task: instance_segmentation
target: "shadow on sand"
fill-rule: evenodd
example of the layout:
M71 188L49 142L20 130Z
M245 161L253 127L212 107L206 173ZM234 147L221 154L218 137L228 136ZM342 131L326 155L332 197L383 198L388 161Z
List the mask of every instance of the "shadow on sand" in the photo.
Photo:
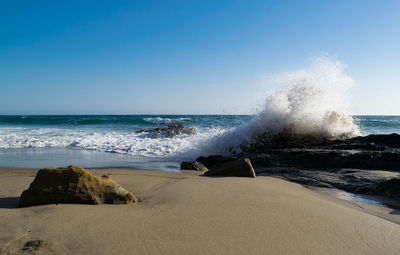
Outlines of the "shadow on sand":
M15 209L19 208L19 202L20 198L18 197L1 197L0 200L0 208L11 209Z

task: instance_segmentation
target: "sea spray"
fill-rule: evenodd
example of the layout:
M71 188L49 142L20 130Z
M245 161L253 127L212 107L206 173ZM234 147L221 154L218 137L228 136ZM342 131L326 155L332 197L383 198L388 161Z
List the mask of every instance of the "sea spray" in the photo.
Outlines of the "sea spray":
M348 138L360 135L360 130L349 113L347 97L348 89L354 85L353 80L345 73L344 66L339 62L326 57L319 57L309 68L279 75L272 80L281 88L267 95L263 110L248 123L211 139L204 147L203 151L207 154L241 152L243 149L261 141L265 143L278 137L288 139L309 138Z
M344 71L344 66L338 61L334 61L325 57L321 57L307 69L297 71L287 74L276 79L282 88L268 96L263 110L255 117L250 125L251 136L264 135L275 135L283 132L287 132L291 135L296 136L321 137L334 137L338 138L359 135L359 129L348 112L348 108L347 93L349 88L353 86L354 82Z

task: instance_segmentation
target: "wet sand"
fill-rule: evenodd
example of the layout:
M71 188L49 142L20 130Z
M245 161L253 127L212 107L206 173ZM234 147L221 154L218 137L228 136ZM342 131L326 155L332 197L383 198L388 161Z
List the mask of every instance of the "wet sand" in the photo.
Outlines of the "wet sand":
M33 253L38 254L398 254L400 247L400 215L397 210L387 211L367 208L328 196L300 185L272 177L242 178L229 177L225 178L212 178L200 176L197 172L186 171L182 173L121 169L90 169L95 175L110 174L113 179L124 187L134 192L141 202L133 205L78 205L64 204L17 208L19 196L29 185L36 174L36 170L0 168L0 254L30 254L22 250L26 242L33 240L42 240L41 246ZM379 213L391 214L386 219L379 217Z

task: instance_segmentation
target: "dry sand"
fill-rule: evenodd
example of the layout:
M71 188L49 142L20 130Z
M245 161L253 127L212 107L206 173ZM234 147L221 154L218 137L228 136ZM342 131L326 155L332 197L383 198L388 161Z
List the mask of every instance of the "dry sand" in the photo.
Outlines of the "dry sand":
M104 169L90 170L97 175L110 173L113 179L124 187L134 192L142 201L133 205L49 205L24 208L16 208L20 193L28 187L35 175L35 170L9 169L1 168L0 173L0 254L30 254L21 250L26 242L32 240L43 240L45 245L37 250L34 254L386 254L400 254L400 225L396 223L368 213L364 210L347 202L326 196L297 184L270 177L244 178L208 178L191 171L180 173L118 169ZM399 219L400 215L392 215L392 219Z

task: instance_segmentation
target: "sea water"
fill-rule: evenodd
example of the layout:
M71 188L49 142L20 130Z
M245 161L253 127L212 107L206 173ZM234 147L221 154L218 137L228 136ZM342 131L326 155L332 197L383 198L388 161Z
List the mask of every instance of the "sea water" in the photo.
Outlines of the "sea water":
M266 98L261 111L252 115L59 115L55 116L37 115L0 116L0 166L33 168L62 166L74 164L84 167L126 167L146 169L178 170L180 161L194 159L198 156L216 154L229 154L235 152L240 152L242 148L261 136L270 137L284 133L294 136L303 136L319 138L347 138L360 135L400 133L400 116L353 116L349 114L348 92L356 83L345 73L345 67L338 61L322 57L306 68L278 75L270 80L277 89L266 94ZM195 135L182 134L172 137L159 137L135 131L144 128L164 127L172 124L181 124L195 129Z
M223 136L233 136L236 128L250 125L257 115L111 115L86 115L56 116L36 115L34 116L0 116L0 166L37 168L52 166L60 166L73 164L85 167L128 167L144 169L152 169L175 170L179 169L179 162L183 160L192 159L198 156L208 154L207 145L214 147ZM400 133L400 116L353 116L354 121L358 126L362 135ZM191 135L183 134L168 138L151 136L145 133L135 133L139 129L171 125L173 124L182 124L195 129L197 134Z

